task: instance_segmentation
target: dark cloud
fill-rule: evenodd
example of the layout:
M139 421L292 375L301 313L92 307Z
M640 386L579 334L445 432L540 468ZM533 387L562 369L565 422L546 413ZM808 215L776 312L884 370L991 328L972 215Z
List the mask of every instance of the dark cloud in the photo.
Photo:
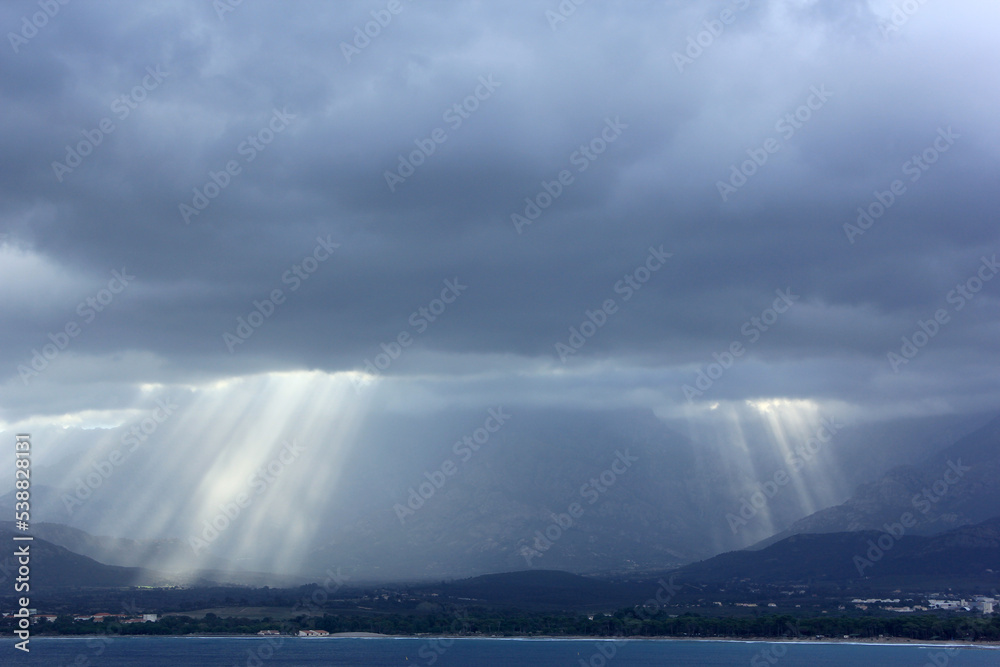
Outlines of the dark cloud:
M386 374L416 377L452 399L483 384L464 375L481 363L492 395L542 393L563 383L588 387L565 398L627 392L643 405L681 404L681 386L734 341L750 342L740 327L770 306L776 289L789 289L801 299L751 346L711 397L790 396L864 406L946 399L950 411L995 399L996 338L998 282L988 282L960 313L946 297L997 250L996 94L983 84L997 50L981 8L925 6L890 31L892 8L875 2L797 3L584 4L553 29L543 4L440 6L409 3L347 61L343 49L386 3L242 4L220 18L208 3L67 5L30 39L0 56L3 119L2 214L7 269L2 355L7 374L4 420L87 408L94 396L58 399L67 383L116 385L111 396L128 396L139 383L200 383L209 378L272 371L358 369L403 331L416 343ZM78 314L75 308L124 266L136 281L100 313L44 373L24 387L17 369ZM913 361L893 374L886 356L940 307L953 317ZM609 297L621 308L565 365L554 347ZM288 298L253 336L229 354L222 337L276 288ZM626 302L615 286L660 245L674 257ZM844 229L898 178L907 189L853 244ZM454 278L469 288L421 333L409 321ZM521 234L511 220L565 171L573 179ZM341 245L295 292L284 277L314 251L319 237ZM52 165L95 134L106 117L115 125L73 170L57 175ZM723 202L717 183L762 153L768 159ZM435 149L392 191L384 177L421 145ZM0 9L0 23L16 33L38 5L21 1ZM957 137L923 171L909 164L949 130ZM187 225L179 209L214 187L226 184ZM615 120L625 128L604 147L597 138ZM140 92L126 116L119 98ZM592 140L604 152L580 158ZM731 23L713 24L728 5ZM288 115L272 133L275 112ZM240 173L222 176L231 161Z

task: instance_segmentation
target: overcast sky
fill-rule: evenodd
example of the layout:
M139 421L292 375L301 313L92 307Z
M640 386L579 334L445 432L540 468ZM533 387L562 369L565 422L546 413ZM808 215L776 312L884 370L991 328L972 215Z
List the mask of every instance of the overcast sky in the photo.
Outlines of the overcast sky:
M319 371L385 397L399 410L518 402L641 406L675 417L725 401L785 399L840 406L866 417L994 409L1000 396L1000 280L995 280L1000 194L996 29L1000 6L971 0L904 2L910 14L877 0L708 2L281 2L51 2L9 2L0 7L0 112L3 116L0 216L2 421L6 431L45 424L115 425L160 393L179 395L251 375Z

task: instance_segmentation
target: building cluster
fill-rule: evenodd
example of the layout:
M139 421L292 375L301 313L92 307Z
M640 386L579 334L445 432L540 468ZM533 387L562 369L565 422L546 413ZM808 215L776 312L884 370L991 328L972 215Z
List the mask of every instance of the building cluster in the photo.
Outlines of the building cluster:
M975 596L970 599L960 599L928 598L928 605L930 609L935 609L957 611L977 611L987 614L995 613L997 601L995 598L986 596Z
M997 613L997 599L981 595L970 598L946 597L927 597L927 605L917 604L902 606L888 606L900 603L900 599L880 599L876 598L866 599L857 598L851 601L857 609L867 610L870 604L880 606L886 611L902 613L907 613L937 610L964 612L980 612L984 614Z
M143 614L136 616L125 614L96 613L87 615L73 615L73 621L83 621L102 622L111 621L125 624L128 623L134 623L157 622L160 617L156 614ZM59 616L52 614L40 614L34 609L29 609L29 619L32 624L37 624L43 622L55 622ZM11 614L4 611L3 616L8 618Z

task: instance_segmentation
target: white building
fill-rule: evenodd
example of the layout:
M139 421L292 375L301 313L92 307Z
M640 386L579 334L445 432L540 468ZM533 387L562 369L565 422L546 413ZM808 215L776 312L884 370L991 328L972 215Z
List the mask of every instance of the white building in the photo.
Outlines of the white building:
M931 609L952 610L958 610L969 605L966 600L955 600L933 599L928 599L928 605Z

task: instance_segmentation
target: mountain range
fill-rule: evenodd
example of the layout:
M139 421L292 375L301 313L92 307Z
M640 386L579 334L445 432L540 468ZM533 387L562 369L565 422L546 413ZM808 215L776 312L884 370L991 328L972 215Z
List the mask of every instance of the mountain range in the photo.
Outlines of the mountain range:
M64 506L65 489L33 486L33 515L58 519L33 524L39 538L111 566L149 568L181 580L197 580L210 571L216 580L277 583L303 582L332 568L348 573L355 581L438 580L531 569L634 577L673 570L742 549L763 550L795 536L826 533L856 533L826 546L838 553L855 550L870 537L862 531L881 531L908 515L905 537L929 536L991 519L1000 505L1000 418L968 433L969 422L914 419L897 422L894 431L884 425L842 428L822 453L770 498L760 494L767 480L792 467L779 450L768 450L746 463L736 461L730 444L714 442L693 430L688 437L646 412L557 413L541 411L513 414L509 424L478 450L464 449L420 415L373 425L359 436L371 445L346 461L343 483L328 493L314 532L302 542L301 566L294 571L275 569L270 549L281 544L282 526L261 525L254 551L229 559L238 540L246 540L237 523L196 558L186 537L95 537L118 510L108 500L127 496L134 489L114 486L143 476L124 467L107 481L103 493L67 516ZM765 501L737 532L730 520L755 499ZM741 437L753 442L764 440L766 420L743 427ZM440 440L437 448L406 446L416 438ZM925 454L918 464L903 463L912 450ZM948 445L940 442L958 429L968 432ZM0 498L0 511L13 504L11 495ZM808 505L819 505L818 511L802 515Z

